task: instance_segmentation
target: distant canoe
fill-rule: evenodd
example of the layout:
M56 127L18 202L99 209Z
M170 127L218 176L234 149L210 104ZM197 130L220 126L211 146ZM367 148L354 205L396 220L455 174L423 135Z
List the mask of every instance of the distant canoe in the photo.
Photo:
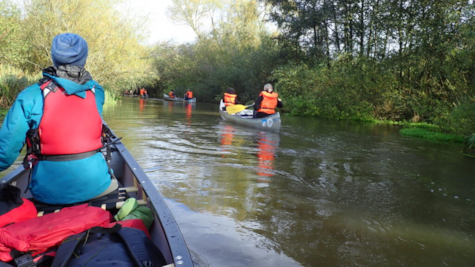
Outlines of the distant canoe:
M163 94L164 100L169 101L179 102L183 102L185 100L182 98L177 98L179 97L172 98L167 95L168 94Z
M196 102L196 98L194 98L186 100L182 98L177 97L173 98L169 97L167 94L163 94L164 100L169 101L179 102L194 103Z
M221 99L219 109L220 115L224 120L232 122L236 124L245 126L257 129L272 131L280 131L281 127L281 120L279 112L271 115L264 118L253 118L253 110L244 110L240 112L233 114L229 114L222 109L225 107Z

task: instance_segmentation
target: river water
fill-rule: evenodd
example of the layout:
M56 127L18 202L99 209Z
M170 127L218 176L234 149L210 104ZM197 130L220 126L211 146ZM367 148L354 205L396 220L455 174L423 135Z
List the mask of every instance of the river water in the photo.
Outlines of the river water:
M151 99L124 98L120 103L104 109L104 118L130 151L164 197L179 225L197 267L215 267L360 266L475 266L475 159L462 156L460 145L438 144L402 136L396 127L283 116L281 133L262 132L230 124L220 118L217 105L204 103L184 104Z

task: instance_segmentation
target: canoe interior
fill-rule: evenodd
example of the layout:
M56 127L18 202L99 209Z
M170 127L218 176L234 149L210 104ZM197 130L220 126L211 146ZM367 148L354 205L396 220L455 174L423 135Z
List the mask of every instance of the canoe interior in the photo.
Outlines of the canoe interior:
M112 158L110 165L114 173L120 184L120 188L127 189L127 197L133 197L139 200L143 200L143 203L154 211L154 222L151 227L150 232L152 240L162 252L167 262L171 266L193 266L191 256L181 233L176 222L163 198L149 179L145 173L121 142L117 141L112 147ZM29 198L33 197L29 191L25 192L28 182L29 170L25 170L22 166L14 170L3 178L1 182L17 186L22 190L22 197ZM94 206L100 206L99 203L94 202Z

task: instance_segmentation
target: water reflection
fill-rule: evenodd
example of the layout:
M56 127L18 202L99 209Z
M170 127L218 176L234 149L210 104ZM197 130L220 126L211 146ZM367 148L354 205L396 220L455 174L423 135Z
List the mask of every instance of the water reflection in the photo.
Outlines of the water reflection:
M191 127L191 123L192 111L194 107L194 104L190 103L184 103L186 112L186 120L188 128L190 125Z
M140 101L139 103L139 107L140 113L138 114L143 115L143 111L145 107L145 100L144 98L140 98L139 101Z
M258 151L257 155L258 159L258 164L257 173L259 176L258 181L262 183L267 183L270 181L270 177L274 176L275 172L273 164L275 158L275 154L280 142L280 137L278 133L266 132L258 132L256 135L257 139L256 141L258 145Z
M228 125L224 125L222 132L220 135L220 140L221 148L223 152L228 152L230 146L232 145L233 141L234 134L235 128L232 126ZM222 157L226 157L226 153L224 153L220 156Z

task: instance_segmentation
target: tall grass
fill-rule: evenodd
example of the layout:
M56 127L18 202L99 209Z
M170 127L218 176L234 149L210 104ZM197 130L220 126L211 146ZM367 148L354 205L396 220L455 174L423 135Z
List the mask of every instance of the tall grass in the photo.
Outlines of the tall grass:
M462 143L466 143L468 141L462 136L453 134L445 133L440 130L442 130L439 126L423 123L407 123L403 126L406 128L400 129L400 133L404 135L409 136L421 138L429 141L436 142Z
M12 104L19 92L31 84L36 83L41 76L39 75L32 76L26 74L22 71L13 67L2 65L0 65L0 108L9 108Z
M468 142L469 148L475 148L475 133L474 133L469 137Z
M0 65L0 115L5 115L7 110L13 103L20 92L27 87L38 82L41 77L41 73L34 75L29 75L20 70L10 66ZM117 94L113 89L107 89L112 87L104 84L106 100L106 105L116 105L118 98Z

